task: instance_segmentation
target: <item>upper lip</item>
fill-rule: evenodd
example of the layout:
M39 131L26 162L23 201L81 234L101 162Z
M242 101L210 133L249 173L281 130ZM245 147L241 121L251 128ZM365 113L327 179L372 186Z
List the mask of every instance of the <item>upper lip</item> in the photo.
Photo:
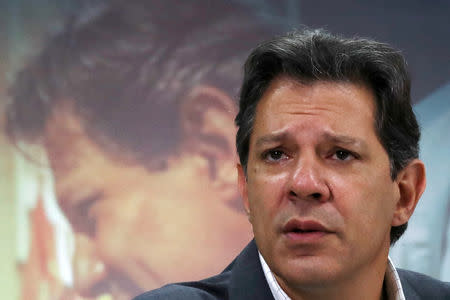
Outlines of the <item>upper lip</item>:
M314 220L303 220L293 219L289 221L283 226L283 233L286 233L296 231L314 231L331 232L326 227L319 222Z

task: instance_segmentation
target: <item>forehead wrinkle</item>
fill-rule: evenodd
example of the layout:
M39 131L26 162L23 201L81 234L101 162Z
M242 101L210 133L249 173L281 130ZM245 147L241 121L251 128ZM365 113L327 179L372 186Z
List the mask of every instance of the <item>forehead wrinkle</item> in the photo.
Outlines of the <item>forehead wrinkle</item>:
M327 141L338 144L351 145L357 146L363 148L367 148L367 143L363 140L352 136L335 134L326 130L324 133L318 134L319 140ZM281 132L268 134L260 137L256 140L255 145L257 147L263 146L265 144L280 142L284 140L288 139L290 134L288 129L283 129L283 131Z
M340 94L352 101L355 101L359 96L352 90L347 88L353 86L360 87L368 91L368 89L365 85L343 82L336 82L320 81L309 84L305 84L289 77L282 76L273 81L269 89L265 94L272 94L268 100L269 111L276 111L294 114L309 114L314 115L314 111L326 111L337 112L341 111L341 106L342 99L335 99L335 95L325 90L326 94L322 95L321 99L315 99L318 93L323 94L323 88L331 84L338 89ZM290 96L278 97L286 90L290 90ZM304 112L296 112L292 110L308 110ZM373 94L369 89L369 94L373 99ZM283 109L283 105L288 107L287 111Z
M330 141L334 143L348 145L352 145L357 146L362 148L366 148L368 147L367 143L363 140L355 137L344 135L335 134L330 132L324 132L321 137L325 140Z
M281 132L277 133L274 133L265 135L258 138L255 143L255 147L259 147L265 145L263 144L267 144L279 142L286 139L288 134L287 132Z
M277 101L272 100L269 106L269 111L275 111L279 113L283 113L295 115L316 115L320 112L330 112L335 114L341 111L340 101L335 101L332 99L324 99L327 103L322 103L319 101L313 101L310 99L306 99L302 98L298 99L288 99L280 99Z
M320 126L322 117L335 120L347 115L346 108L353 103L357 101L362 97L359 92L346 87L355 88L354 84L347 85L346 83L334 84L329 87L340 89L337 94L326 85L330 84L318 82L310 86L299 85L287 79L287 82L278 82L278 85L272 85L272 91L266 92L257 107L255 119L255 124L259 122L262 127L267 129L273 126L278 127L278 130L270 132L266 135L260 137L256 137L254 145L258 147L267 143L276 143L294 137L298 134L302 134L303 129L295 125L299 120L302 127L312 125L306 118L318 116L321 118L316 120ZM345 132L336 132L328 126L324 127L322 126L321 130L315 132L314 136L316 141L327 142L344 145L353 145L360 148L369 148L363 136L348 136ZM373 119L373 108L374 104L371 100L368 106L359 109L359 114ZM282 115L294 117L294 119L287 118L283 118L286 122L272 122L271 115ZM295 120L295 116L304 116L305 120L301 121L302 117ZM363 93L368 90L363 86ZM289 129L293 126L294 133ZM373 96L370 92L370 97L372 100ZM305 133L312 132L307 130ZM299 88L302 90L295 90Z

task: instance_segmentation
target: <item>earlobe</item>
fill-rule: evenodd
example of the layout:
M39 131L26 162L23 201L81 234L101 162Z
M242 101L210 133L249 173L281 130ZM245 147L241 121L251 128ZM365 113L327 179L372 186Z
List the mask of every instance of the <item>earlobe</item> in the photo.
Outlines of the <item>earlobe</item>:
M425 167L422 161L418 159L414 159L402 170L399 173L396 180L400 195L399 199L397 203L391 226L399 226L405 224L409 219L413 213L416 206L425 188L426 184Z

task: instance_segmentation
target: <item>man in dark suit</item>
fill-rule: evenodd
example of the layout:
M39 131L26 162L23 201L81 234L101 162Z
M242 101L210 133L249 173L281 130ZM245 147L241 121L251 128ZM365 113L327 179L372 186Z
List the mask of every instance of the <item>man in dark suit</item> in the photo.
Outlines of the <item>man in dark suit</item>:
M388 258L389 248L403 233L425 186L425 166L418 158L419 127L411 107L410 84L405 61L399 52L384 44L364 39L345 39L320 31L303 31L276 38L258 46L247 59L240 97L240 109L236 119L238 130L236 141L240 162L238 166L239 189L254 233L254 240L243 251L221 274L202 281L170 285L141 296L135 299L396 299L450 299L450 285L419 274L396 269Z

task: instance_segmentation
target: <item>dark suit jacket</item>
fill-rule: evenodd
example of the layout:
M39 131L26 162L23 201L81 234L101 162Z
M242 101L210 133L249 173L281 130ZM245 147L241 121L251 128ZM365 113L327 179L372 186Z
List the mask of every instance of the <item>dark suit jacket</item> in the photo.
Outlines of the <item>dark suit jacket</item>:
M189 282L173 284L168 285L156 290L150 291L133 299L135 300L155 300L159 299L200 300L226 299L237 300L274 300L264 275L258 255L256 244L253 240L222 273L213 277L197 282ZM431 299L450 299L450 283L445 283L431 278L425 275L409 271L398 269L405 296L407 300Z

